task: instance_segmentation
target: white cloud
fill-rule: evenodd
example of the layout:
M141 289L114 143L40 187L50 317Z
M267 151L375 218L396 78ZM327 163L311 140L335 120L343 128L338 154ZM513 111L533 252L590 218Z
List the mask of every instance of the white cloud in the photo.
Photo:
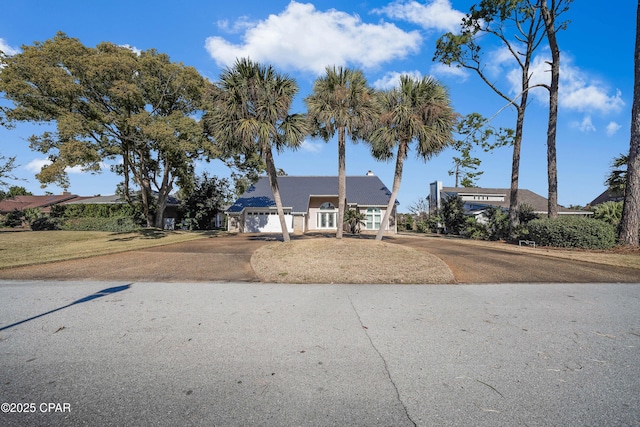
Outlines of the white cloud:
M462 19L465 14L452 8L450 0L435 0L429 1L424 4L417 1L397 0L387 6L373 11L374 13L383 14L393 19L399 19L419 25L425 29L430 30L448 31L456 33L459 32Z
M396 72L390 72L386 73L383 77L375 81L372 85L375 89L380 90L385 90L392 89L399 86L400 82L400 76L407 75L415 79L422 79L422 75L419 71L415 70L414 71Z
M21 51L17 48L11 47L4 39L0 38L0 49L4 54L9 56L14 55L19 53Z
M51 164L51 161L47 159L34 159L24 166L24 167L27 171L35 173L39 173L44 166Z
M34 173L40 173L42 168L43 167L48 165L52 163L49 159L33 159L23 167L28 171ZM68 167L64 170L70 174L80 174L87 173L79 165L74 167ZM107 166L103 163L101 163L101 168L105 168Z
M621 127L621 125L617 123L612 121L606 127L606 132L607 136L612 136L616 134L617 132Z
M462 67L450 66L441 63L437 63L431 67L430 71L432 75L436 76L451 77L456 77L462 82L466 81L470 73Z
M586 115L581 122L573 122L571 125L579 130L586 133L587 132L592 132L596 131L596 129L592 122L591 116Z
M128 44L118 45L120 46L128 49L135 53L138 57L142 52L142 50Z
M614 94L610 94L606 84L592 77L573 64L570 57L564 57L561 62L559 92L559 106L564 109L586 113L592 113L596 112L606 114L620 111L625 105L620 91L616 90ZM549 58L545 56L537 56L533 59L530 69L531 76L530 86L538 84L550 85L550 71ZM512 94L520 93L520 69L512 69L507 76L512 86ZM531 90L532 96L542 103L548 104L549 92L543 88Z
M242 44L233 44L221 37L210 37L206 39L205 47L211 56L219 65L230 66L239 58L248 57L255 61L267 63L287 69L308 71L321 75L327 66L353 65L365 68L374 68L385 62L404 57L419 50L422 39L418 31L406 32L389 23L369 24L363 22L359 17L332 9L325 12L316 10L313 4L305 4L292 1L283 12L277 15L271 15L265 20L259 22L244 32Z
M325 144L324 142L314 142L307 139L305 139L302 143L300 148L304 151L306 151L312 153L317 153L321 152Z
M257 24L252 21L246 16L242 16L235 21L231 23L227 20L219 20L217 23L217 27L222 31L227 33L234 34L240 33L251 28Z

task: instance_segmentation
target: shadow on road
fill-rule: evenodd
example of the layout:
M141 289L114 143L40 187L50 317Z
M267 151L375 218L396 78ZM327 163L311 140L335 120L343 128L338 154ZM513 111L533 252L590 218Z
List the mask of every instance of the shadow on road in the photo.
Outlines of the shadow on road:
M69 304L49 311L26 319L20 321L0 328L0 331L2 331L36 319L53 313L75 305L90 301L105 296L109 295L129 289L131 287L131 283L126 285L123 285L104 289L95 293L75 301Z

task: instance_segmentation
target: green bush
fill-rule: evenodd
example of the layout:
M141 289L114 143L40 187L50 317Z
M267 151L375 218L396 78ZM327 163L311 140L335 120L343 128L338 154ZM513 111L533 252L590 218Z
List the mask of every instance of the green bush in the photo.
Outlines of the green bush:
M606 222L613 225L617 227L619 224L622 216L623 208L623 202L621 201L617 202L609 201L601 204L599 204L593 207L593 211L594 213L593 218Z
M22 220L23 216L22 212L16 209L15 209L11 212L7 213L4 219L3 225L6 227L17 227L22 225Z
M530 221L527 225L528 229L528 234L527 239L535 241L539 245L545 246L566 247L594 249L604 249L614 247L616 243L615 227L602 221L583 217L561 217L554 219L539 219Z
M134 216L138 213L138 209L128 204L122 203L114 203L112 204L77 204L55 205L52 210L52 216L58 217L71 218L87 217L96 218L118 218Z
M465 237L472 239L481 240L486 240L490 238L489 231L485 225L477 220L474 216L467 217L465 222L465 226L461 234Z
M55 230L59 229L59 222L56 218L52 218L47 216L42 216L35 219L30 222L30 226L32 231L36 231Z
M115 217L107 218L88 217L84 218L69 218L63 221L59 229L74 231L98 231L121 232L137 231L141 227L130 217Z

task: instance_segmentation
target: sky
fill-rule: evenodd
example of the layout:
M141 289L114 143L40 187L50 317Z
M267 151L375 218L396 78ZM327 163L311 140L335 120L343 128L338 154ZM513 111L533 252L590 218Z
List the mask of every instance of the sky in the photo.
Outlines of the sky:
M476 1L448 0L234 0L139 1L119 0L102 1L59 0L55 2L25 0L4 2L0 16L0 49L6 54L18 54L23 46L50 39L60 30L91 48L104 41L140 50L155 49L170 56L171 60L192 66L213 83L238 57L250 57L294 78L300 88L291 112L305 112L304 98L311 94L314 80L323 74L326 66L345 66L362 69L370 85L377 89L389 89L398 83L398 75L432 76L448 89L453 107L461 116L475 112L492 119L492 126L514 128L516 113L472 71L447 67L433 61L436 41L444 32L458 32L461 19ZM636 4L629 0L614 0L615 8L598 8L596 13L591 2L576 0L562 18L571 22L557 37L561 50L561 73L557 144L559 204L566 206L587 204L605 190L604 182L613 158L629 150L632 103ZM548 93L543 89L531 90L522 146L519 187L547 196L546 134L548 113ZM448 149L425 162L409 152L398 197L400 213L429 194L429 183L439 180L446 186L454 186L454 176L450 176L456 151ZM12 172L22 180L9 183L25 187L34 194L60 193L64 190L52 184L42 189L35 177L47 156L30 150L27 137L46 128L29 124L19 124L11 130L0 127L0 156L15 156L18 167ZM297 151L287 151L275 157L276 166L290 175L318 176L337 175L337 142L308 138ZM518 83L515 64L496 41L485 36L482 42L488 76L504 91L515 96ZM481 159L479 186L489 188L510 187L512 148L505 146L487 154L477 149L473 154ZM347 175L363 175L372 170L391 189L395 163L373 160L365 143L347 144ZM121 179L107 170L97 175L75 169L69 170L70 192L84 196L113 194ZM534 54L532 82L548 82L550 51L543 44ZM196 171L225 177L230 173L221 163L198 162Z

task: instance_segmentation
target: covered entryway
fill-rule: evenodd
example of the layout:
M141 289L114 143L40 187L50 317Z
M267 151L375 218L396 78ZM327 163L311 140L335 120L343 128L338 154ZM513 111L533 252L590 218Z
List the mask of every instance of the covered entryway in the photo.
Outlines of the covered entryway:
M263 212L257 211L255 212L247 212L245 216L245 227L244 231L250 233L278 233L282 232L281 226L277 212ZM288 232L293 232L293 218L291 214L284 214Z

